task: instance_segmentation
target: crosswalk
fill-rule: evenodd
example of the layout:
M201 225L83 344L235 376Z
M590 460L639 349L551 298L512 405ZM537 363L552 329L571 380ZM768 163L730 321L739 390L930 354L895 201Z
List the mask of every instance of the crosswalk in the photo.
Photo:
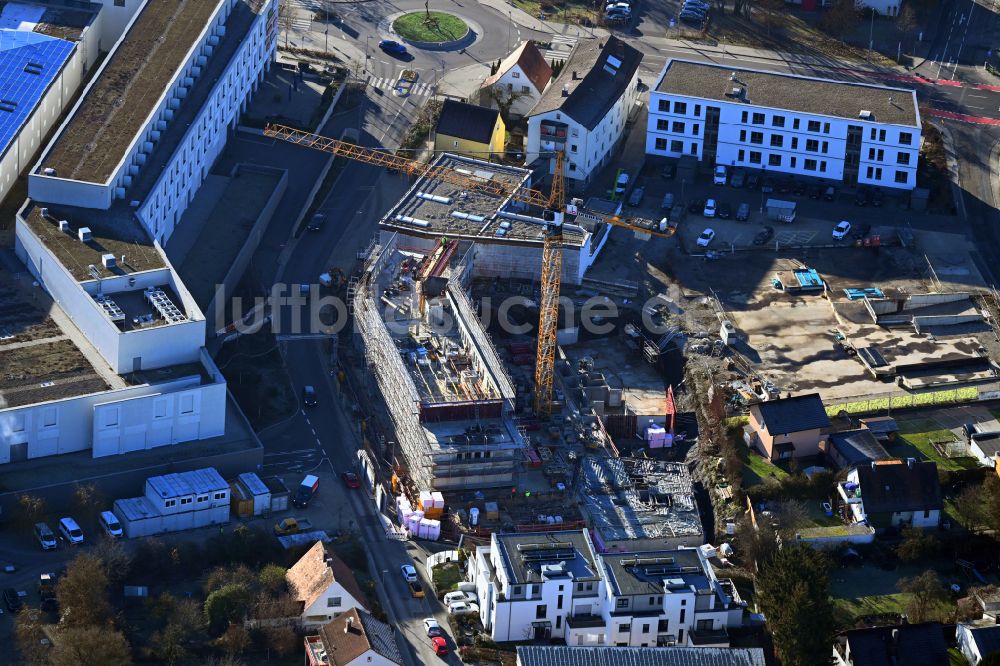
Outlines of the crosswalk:
M553 34L551 40L550 40L552 44L567 44L572 46L576 44L578 40L578 36L566 35L559 35Z
M373 77L369 79L369 85L389 93L393 92L397 79L390 77ZM434 92L434 85L426 83L419 82L412 85L409 89L409 96L431 96Z

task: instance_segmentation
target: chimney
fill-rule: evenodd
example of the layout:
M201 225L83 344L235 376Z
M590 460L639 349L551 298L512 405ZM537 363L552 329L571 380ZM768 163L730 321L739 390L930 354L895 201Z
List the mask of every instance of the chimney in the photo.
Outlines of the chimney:
M88 242L92 240L91 229L88 227L82 227L78 229L78 237L80 242Z
M872 460L874 461L871 461L871 469L874 470L876 469L876 461Z
M568 85L564 85L562 89L562 97L567 97L569 96L569 92Z
M350 632L353 627L353 617L348 617L346 621L345 626L344 632L345 634Z
M116 265L115 254L102 254L102 262L103 266L107 269L114 269Z
M577 80L578 76L578 72L577 70L573 70L572 73L572 80Z
M890 654L894 656L898 655L899 645L899 632L898 628L894 628L891 632L890 647Z
M907 459L907 464L910 469L913 469L916 461L916 459L911 457Z

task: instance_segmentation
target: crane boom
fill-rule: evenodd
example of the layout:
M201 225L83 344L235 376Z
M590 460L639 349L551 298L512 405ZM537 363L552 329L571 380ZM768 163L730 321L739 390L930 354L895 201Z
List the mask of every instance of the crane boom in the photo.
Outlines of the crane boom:
M563 170L564 154L560 150L556 155L556 163L545 217L546 221L543 247L539 322L536 357L534 411L537 416L551 416L555 358L557 343L558 321L562 258L562 226L565 207Z

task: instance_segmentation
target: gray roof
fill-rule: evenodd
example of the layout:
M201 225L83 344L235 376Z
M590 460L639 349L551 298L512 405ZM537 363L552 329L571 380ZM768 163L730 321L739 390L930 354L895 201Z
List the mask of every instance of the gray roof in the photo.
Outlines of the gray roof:
M228 484L213 467L147 478L147 483L161 499L165 499L190 495L214 492L228 489Z
M764 651L760 648L650 647L593 647L571 646L517 646L517 663L521 666L765 666Z
M479 143L490 143L499 115L499 111L450 99L446 99L441 110L436 129L437 133L459 138Z
M842 636L849 645L852 666L938 666L948 663L947 648L941 623L930 623L879 627L847 631ZM893 630L898 631L896 645L893 647Z
M260 478L254 472L247 472L239 475L238 477L241 483L254 495L265 495L270 492L268 488Z
M771 435L787 434L819 428L825 428L830 426L830 422L821 399L818 393L812 393L803 395L763 402L754 407L760 411L762 421Z
M381 656L395 663L402 664L403 660L399 651L392 627L376 618L364 610L356 609L372 649Z
M737 103L738 99L728 95L734 87L743 87L746 91L745 103L748 109L762 107L857 120L861 111L870 111L872 115L866 122L882 123L920 127L915 90L861 83L809 77L790 74L681 60L670 59L655 90L661 93ZM736 82L730 79L735 72Z
M589 130L593 130L624 93L636 72L643 57L642 53L616 37L611 36L606 41L594 39L580 41L567 61L560 75L547 89L529 115L534 116L558 109ZM565 88L568 92L567 96L562 95Z
M861 491L865 513L870 514L941 509L943 505L936 463L932 461L884 461L858 466L858 481Z
M1000 652L1000 625L991 625L993 626L970 627L971 637L979 649L980 655L984 657L995 652Z
M145 496L133 498L121 499L115 500L113 507L114 511L119 518L127 522L131 522L159 516L161 515L159 509L150 502Z
M632 553L603 554L601 558L611 588L616 596L627 596L651 594L662 594L665 590L664 580L683 581L683 589L689 592L692 585L697 590L706 590L712 588L703 567L696 548Z
M498 553L512 585L542 582L541 566L565 563L566 570L574 580L587 580L599 578L594 555L584 530L566 531L538 534L495 534Z
M829 437L832 446L844 461L844 466L850 466L876 460L886 460L892 457L877 439L874 433L865 428L861 429L831 433Z

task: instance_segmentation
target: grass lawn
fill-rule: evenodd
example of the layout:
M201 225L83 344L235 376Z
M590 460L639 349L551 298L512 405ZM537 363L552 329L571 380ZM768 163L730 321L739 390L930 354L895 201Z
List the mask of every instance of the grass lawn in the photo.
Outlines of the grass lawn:
M512 0L512 4L532 16L537 17L541 14L545 14L545 18L550 20L573 24L592 25L597 19L593 4L583 0Z
M456 590L458 583L463 580L461 570L457 563L444 563L433 568L432 573L434 586L437 593L442 594Z
M906 605L906 595L899 593L880 596L865 596L853 598L834 598L834 615L837 625L844 628L853 627L859 618L868 615L896 613L903 613Z
M967 666L968 662L957 647L949 648L948 654L949 660L949 666Z
M941 427L938 422L928 419L917 419L915 420L899 420L900 432L896 443L888 448L889 453L900 458L913 457L936 462L939 469L952 470L975 469L979 463L972 457L947 458L940 455L931 442L952 441L958 440L952 431Z
M743 480L744 486L750 486L766 482L772 477L778 480L788 476L788 473L783 469L771 463L758 453L752 450L748 450L744 447L744 457Z
M423 42L446 42L460 39L468 33L469 27L464 21L456 16L442 12L429 12L429 18L426 12L411 12L396 19L393 24L393 30L406 39Z

